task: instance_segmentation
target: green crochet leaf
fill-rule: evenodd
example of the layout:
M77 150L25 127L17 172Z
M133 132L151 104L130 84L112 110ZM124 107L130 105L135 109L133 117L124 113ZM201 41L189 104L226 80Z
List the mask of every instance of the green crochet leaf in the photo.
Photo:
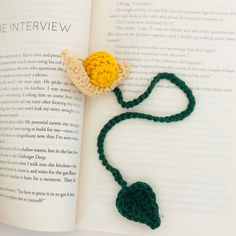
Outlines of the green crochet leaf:
M152 229L158 228L160 226L161 222L159 214L159 208L156 202L156 196L152 189L148 184L141 182L137 182L129 186L124 186L119 192L117 196L116 202L116 206L121 215L127 218L127 219L146 224Z

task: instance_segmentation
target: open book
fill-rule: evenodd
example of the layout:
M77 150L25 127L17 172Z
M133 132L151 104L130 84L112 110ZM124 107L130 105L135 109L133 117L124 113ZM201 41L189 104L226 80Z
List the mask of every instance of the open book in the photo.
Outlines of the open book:
M236 5L234 0L222 1L185 0L181 1L165 0L156 1L150 0L70 0L35 0L1 0L0 5L0 222L27 229L45 231L69 231L76 228L110 232L168 236L236 235L234 224L236 216L235 166L235 105ZM109 119L125 110L117 104L114 94L110 93L96 98L88 98L79 93L67 77L60 53L66 47L80 58L85 58L90 52L106 50L119 59L131 63L131 73L121 86L126 100L133 99L144 91L153 77L160 72L174 73L191 87L196 98L196 108L192 115L180 123L160 124L139 120L132 120L122 123L110 133L106 143L106 150L110 162L120 170L129 184L138 181L148 182L157 194L162 222L161 227L153 232L144 225L129 221L121 216L115 208L115 197L120 188L100 163L96 149L96 140L100 130ZM162 81L144 103L131 110L159 115L170 115L182 110L187 102L182 92L168 82Z

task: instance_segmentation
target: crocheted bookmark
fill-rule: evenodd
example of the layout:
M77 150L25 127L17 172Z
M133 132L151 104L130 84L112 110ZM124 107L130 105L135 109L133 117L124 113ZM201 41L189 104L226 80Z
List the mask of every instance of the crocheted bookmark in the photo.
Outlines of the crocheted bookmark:
M63 51L62 56L67 66L67 72L77 88L82 92L90 96L96 96L111 91L113 91L119 104L124 108L128 109L136 106L145 100L151 93L157 83L163 79L167 80L175 85L184 92L188 100L188 104L185 110L170 116L166 116L162 117L138 112L125 112L118 115L109 120L103 127L100 132L97 139L97 150L100 160L107 170L111 172L116 182L120 185L121 189L118 193L116 201L116 206L121 215L132 221L138 222L148 225L151 229L155 229L160 226L161 222L158 205L156 201L156 196L152 189L147 183L141 182L134 183L128 186L127 181L124 180L119 170L113 167L106 158L104 148L104 141L109 131L117 124L128 119L144 119L155 122L163 122L167 123L180 121L184 119L193 112L195 105L195 99L190 88L180 79L173 74L167 73L160 73L154 77L146 91L137 98L130 101L124 101L121 90L117 86L127 76L129 69L128 63L117 63L112 55L106 52L100 52L92 54L83 61L80 60L72 55L67 51Z

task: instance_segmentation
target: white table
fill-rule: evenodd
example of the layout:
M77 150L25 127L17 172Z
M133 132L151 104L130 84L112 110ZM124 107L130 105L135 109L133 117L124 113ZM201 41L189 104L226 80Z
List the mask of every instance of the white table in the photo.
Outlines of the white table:
M84 231L80 230L72 232L54 233L41 232L31 231L21 229L5 225L1 224L0 225L0 235L5 236L121 236L121 234L107 233L103 232L89 231ZM128 236L123 234L122 234L122 236Z

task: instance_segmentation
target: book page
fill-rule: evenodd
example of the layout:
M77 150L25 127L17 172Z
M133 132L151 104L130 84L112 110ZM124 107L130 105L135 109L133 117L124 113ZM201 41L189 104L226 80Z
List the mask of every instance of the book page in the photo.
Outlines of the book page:
M235 176L235 117L235 77L236 31L234 23L236 19L236 6L234 1L216 1L212 4L205 1L146 1L142 0L124 1L94 0L92 16L92 31L90 40L90 51L108 50L120 60L128 61L132 66L130 75L121 87L126 100L132 99L144 92L153 77L160 72L174 73L191 87L196 98L196 107L193 113L181 122L165 124L155 123L145 120L130 120L122 122L111 130L105 141L105 152L110 163L120 170L128 185L138 181L146 182L151 185L157 196L162 224L157 230L152 231L147 226L130 221L120 215L115 206L115 199L120 188L98 159L96 140L100 130L106 122L114 116L126 111L120 107L112 93L96 98L86 98L85 122L82 149L82 166L79 189L78 228L141 235L184 236L215 235L235 235L234 221L235 217ZM130 110L161 116L174 114L185 109L188 100L180 90L166 81L161 81L146 101Z
M85 0L61 1L51 0L53 1L39 0L34 1L26 0L19 1L3 0L0 5L0 137L0 222L28 229L46 231L66 231L75 229L78 169L80 158L80 147L83 118L84 97L78 91L67 77L60 53L63 49L68 48L82 57L88 54L89 25L90 21L90 1Z

